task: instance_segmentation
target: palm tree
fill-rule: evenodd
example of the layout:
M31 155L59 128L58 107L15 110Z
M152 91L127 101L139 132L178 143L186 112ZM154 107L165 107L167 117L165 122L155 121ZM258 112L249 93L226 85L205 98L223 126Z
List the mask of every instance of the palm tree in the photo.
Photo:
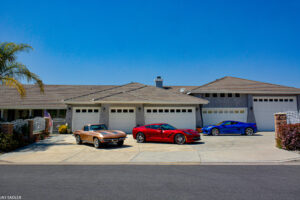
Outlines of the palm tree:
M33 73L23 64L16 61L16 54L19 52L28 51L33 49L30 45L24 44L19 44L4 42L5 43L0 43L0 84L7 86L16 88L18 92L22 98L25 97L26 93L25 89L21 81L25 80L28 82L33 82L38 85L42 94L44 91L44 85L42 81L37 75Z

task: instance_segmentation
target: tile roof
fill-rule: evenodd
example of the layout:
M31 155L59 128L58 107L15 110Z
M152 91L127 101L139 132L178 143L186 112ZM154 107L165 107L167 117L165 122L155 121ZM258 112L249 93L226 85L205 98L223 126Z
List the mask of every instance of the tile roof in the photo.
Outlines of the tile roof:
M298 88L290 87L279 85L250 80L239 78L227 76L209 83L198 87L191 90L191 93L219 93L224 92L224 93L228 92L237 93L260 94L300 94L300 89Z
M93 92L66 99L64 100L68 104L72 104L76 103L78 104L87 102L90 103L145 103L168 104L207 104L209 101L199 98L193 97L188 95L177 93L163 89L152 86L142 84L138 83L131 83L119 86L108 89L102 90L104 91Z
M73 96L85 94L89 92L93 92L110 88L117 86L107 85L45 85L45 90L44 94L41 94L38 87L34 85L25 85L27 95L22 99L18 93L16 89L0 85L0 108L8 108L15 109L13 108L26 109L30 108L35 109L40 109L45 108L49 109L54 108L52 109L66 108L66 104L63 101L64 99L73 97Z

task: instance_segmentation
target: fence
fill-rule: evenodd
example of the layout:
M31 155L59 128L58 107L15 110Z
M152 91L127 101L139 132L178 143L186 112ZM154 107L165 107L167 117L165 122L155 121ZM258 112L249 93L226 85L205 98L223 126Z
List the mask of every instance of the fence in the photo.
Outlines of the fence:
M300 123L300 112L294 111L288 111L283 113L286 113L287 119L287 124L295 124Z

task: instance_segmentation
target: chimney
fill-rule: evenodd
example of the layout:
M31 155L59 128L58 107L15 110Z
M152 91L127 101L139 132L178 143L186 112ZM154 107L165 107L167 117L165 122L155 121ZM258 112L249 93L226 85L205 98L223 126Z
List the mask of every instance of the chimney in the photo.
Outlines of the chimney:
M163 78L162 80L161 76L157 76L157 78L155 80L156 87L161 88L163 88Z

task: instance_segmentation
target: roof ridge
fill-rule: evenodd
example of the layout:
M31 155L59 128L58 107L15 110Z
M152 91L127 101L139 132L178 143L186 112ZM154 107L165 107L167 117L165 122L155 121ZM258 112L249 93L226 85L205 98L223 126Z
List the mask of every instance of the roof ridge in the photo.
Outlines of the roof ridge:
M144 85L142 87L136 88L130 90L119 92L114 93L109 95L94 99L94 102L96 99L96 101L104 98L113 96L119 94L125 93L137 90L148 86Z
M195 90L208 85L219 81L229 77L231 76L225 76L221 78L220 78L205 84L198 87L192 89L191 92L194 90Z
M113 87L101 90L96 91L94 92L88 93L81 95L65 99L63 100L65 101L72 100L70 99L75 99L80 97L87 96L93 94L95 94L101 92L110 90L115 88L119 88L133 83L128 83L126 84L117 86L113 86Z

